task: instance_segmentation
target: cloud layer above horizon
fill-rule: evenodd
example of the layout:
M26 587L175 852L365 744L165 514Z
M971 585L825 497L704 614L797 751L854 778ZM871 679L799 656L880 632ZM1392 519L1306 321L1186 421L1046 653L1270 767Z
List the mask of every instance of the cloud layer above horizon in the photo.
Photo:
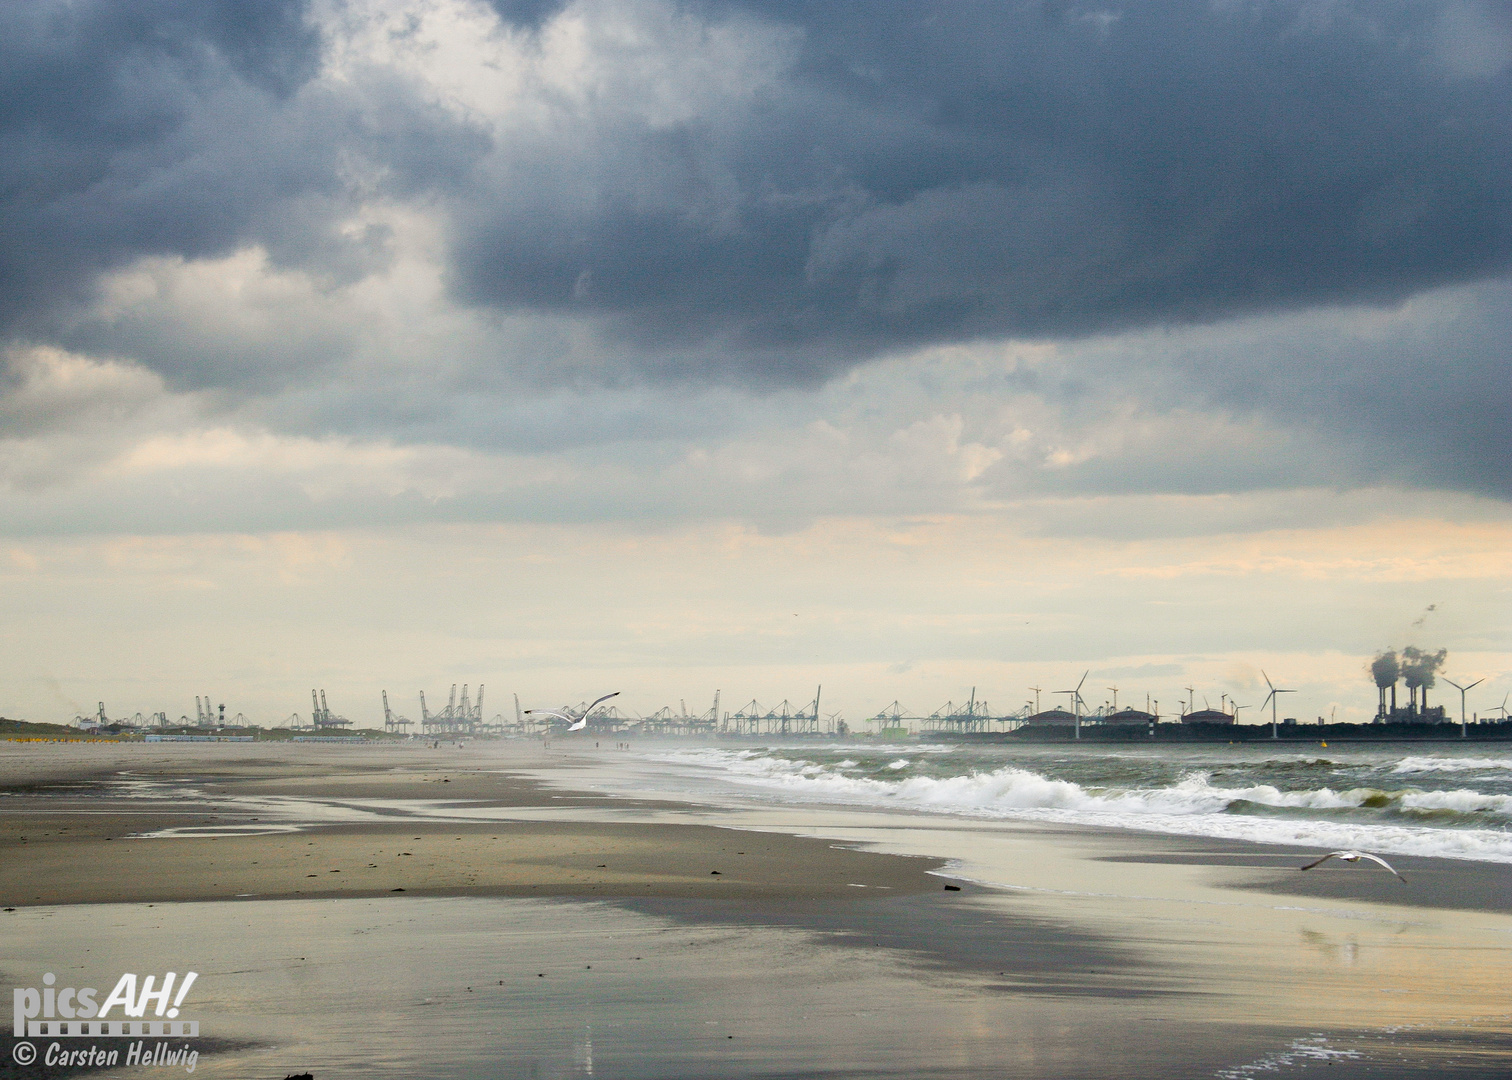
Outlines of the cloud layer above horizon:
M1212 515L1217 529L1330 519L1321 491L1351 490L1355 512L1403 487L1474 515L1512 497L1512 16L1498 3L1191 2L1123 7L1081 3L573 2L326 0L257 4L157 1L12 4L0 16L0 336L0 508L12 534L279 529L432 520L750 519L777 529L829 514L915 514L1012 508L1040 499L1042 529L1089 529L1042 501L1166 497L1248 500ZM1154 530L1133 511L1102 528Z

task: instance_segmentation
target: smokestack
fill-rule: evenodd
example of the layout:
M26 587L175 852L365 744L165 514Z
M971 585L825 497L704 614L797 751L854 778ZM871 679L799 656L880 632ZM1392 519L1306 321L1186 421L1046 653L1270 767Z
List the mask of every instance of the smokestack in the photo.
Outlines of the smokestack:
M1420 714L1427 706L1426 691L1436 684L1436 673L1447 660L1447 649L1441 649L1436 653L1429 653L1414 646L1408 646L1402 650L1400 661L1401 676L1412 694L1414 714Z
M1395 706L1395 684L1400 675L1400 666L1396 652L1388 649L1375 657L1370 666L1372 677L1378 689L1378 718L1384 718L1387 714L1387 688L1391 689L1393 710Z

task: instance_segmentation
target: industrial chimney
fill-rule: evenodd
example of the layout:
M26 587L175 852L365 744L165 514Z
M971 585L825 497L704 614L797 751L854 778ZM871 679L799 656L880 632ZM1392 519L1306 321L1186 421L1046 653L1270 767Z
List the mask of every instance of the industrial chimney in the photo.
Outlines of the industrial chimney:
M1389 716L1387 705L1387 689L1391 692L1391 709L1395 711L1395 685L1402 672L1396 651L1389 649L1375 657L1371 664L1371 673L1378 690L1378 711L1376 717L1378 721L1383 720Z

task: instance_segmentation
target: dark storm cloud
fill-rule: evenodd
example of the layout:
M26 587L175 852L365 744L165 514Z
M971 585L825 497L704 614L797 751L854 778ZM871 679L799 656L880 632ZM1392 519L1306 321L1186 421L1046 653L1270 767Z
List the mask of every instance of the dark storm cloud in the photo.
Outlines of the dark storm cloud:
M234 126L251 135L266 123L270 112L313 72L318 43L303 21L299 3L227 4L161 1L154 3L21 3L0 7L0 181L5 195L0 206L0 311L10 319L87 283L89 274L140 253L193 256L224 249L268 199L248 196L260 188L320 188L320 165L290 172L288 163L259 155L267 140L258 138L234 168L200 169L218 127ZM204 114L212 106L223 115L211 119Z
M822 378L867 355L921 343L995 335L1068 336L1164 321L1187 322L1329 302L1391 302L1428 286L1498 274L1512 260L1512 107L1507 56L1512 27L1503 9L1463 4L1164 3L1150 5L823 3L702 4L689 9L732 27L795 25L802 33L782 75L741 101L717 101L686 123L654 125L620 114L564 117L556 133L509 149L509 182L475 194L457 214L455 290L472 303L592 315L660 374L729 374L759 382Z
M87 286L94 274L144 254L204 257L256 240L279 260L359 275L383 245L336 239L331 220L350 209L352 160L368 165L393 194L440 194L452 217L452 289L472 305L588 317L609 342L601 372L773 383L814 381L876 354L925 343L998 335L1063 336L1333 302L1389 302L1431 285L1497 274L1512 260L1511 22L1502 8L1471 3L1177 2L1109 9L1073 3L698 2L676 10L773 53L770 76L728 96L665 84L650 92L684 96L682 115L668 122L611 95L555 104L552 124L499 137L493 167L474 172L483 137L424 104L397 80L309 91L321 47L300 3L8 4L0 15L0 312L13 326ZM539 35L564 6L552 0L492 0L507 25ZM597 63L645 67L644 57L608 48ZM571 10L602 22L608 4Z
M423 163L427 188L467 155L457 131L395 90L387 100L380 85L363 102L330 90L303 93L319 69L321 43L301 0L253 3L207 0L153 0L131 4L85 0L8 4L0 8L0 319L12 334L60 341L72 347L133 355L180 385L212 385L262 379L282 366L260 355L230 359L181 354L169 335L154 338L128 326L124 336L95 326L59 330L58 313L89 295L97 275L142 256L216 257L253 242L265 245L274 258L347 279L367 271L382 237L339 237L331 226L353 203L353 174L372 162L393 189L404 192L417 164Z
M511 393L523 383L656 394L646 383L690 381L764 388L813 385L867 359L927 344L1008 337L1118 339L1077 373L1086 397L1204 400L1277 426L1309 426L1337 455L1216 453L1175 481L1165 457L1098 459L1047 480L1062 489L1207 491L1321 482L1336 468L1355 481L1437 484L1507 496L1510 305L1492 285L1463 317L1377 339L1281 330L1255 348L1187 336L1176 351L1133 331L1360 304L1388 305L1434 287L1506 276L1512 255L1512 15L1493 2L1221 0L1136 4L687 0L671 8L602 0L489 0L506 61L527 67L514 90L457 104L398 60L360 55L336 78L321 77L322 39L301 2L38 2L0 6L0 334L144 364L174 389L230 389L256 403L268 427L307 432L444 432L437 440L484 446L499 425L478 387ZM247 331L161 303L85 313L100 275L146 256L205 260L261 245L275 269L307 270L315 292L361 279L392 256L384 227L352 228L366 202L417 208L442 220L449 293L500 330L382 357L397 374L369 387L340 361L362 352L362 318L291 300ZM409 34L427 51L421 13L384 29L380 51ZM361 32L367 14L338 11L324 33ZM565 56L555 32L582 22ZM1046 406L1076 412L1069 390Z

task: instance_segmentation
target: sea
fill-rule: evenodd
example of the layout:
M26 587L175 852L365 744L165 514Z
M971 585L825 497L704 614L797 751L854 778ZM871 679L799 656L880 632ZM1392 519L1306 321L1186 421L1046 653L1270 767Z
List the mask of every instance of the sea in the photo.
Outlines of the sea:
M730 806L799 805L878 809L919 816L1071 824L1282 845L1512 863L1512 745L1423 743L1309 747L1214 744L1124 748L929 743L876 745L848 742L723 746L640 747L641 769L628 768L631 790Z

